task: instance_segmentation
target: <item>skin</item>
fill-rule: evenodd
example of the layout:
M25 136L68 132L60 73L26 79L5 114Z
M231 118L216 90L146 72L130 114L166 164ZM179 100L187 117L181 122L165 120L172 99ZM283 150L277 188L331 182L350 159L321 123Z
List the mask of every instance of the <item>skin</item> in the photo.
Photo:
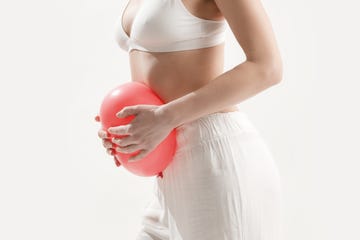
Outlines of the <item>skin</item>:
M223 73L224 55L224 44L206 48L173 52L145 52L134 49L129 54L129 61L133 81L142 81L152 88L166 103L160 106L146 105L129 106L123 109L121 117L136 115L131 124L109 128L107 132L100 129L97 134L102 140L107 153L114 156L115 151L130 153L141 149L141 152L130 159L139 160L154 149L170 132L174 128L180 125L211 113L235 111L237 104L280 82L282 78L282 61L270 22L260 0L182 0L189 12L198 17L213 20L220 20L225 18L239 44L246 56L246 60L228 71ZM132 22L137 10L143 0L130 0L123 17L123 26L126 33L130 36ZM129 135L128 137L120 139L112 137L109 133L118 135ZM120 166L118 160L114 157L115 163ZM99 115L95 120L100 121Z

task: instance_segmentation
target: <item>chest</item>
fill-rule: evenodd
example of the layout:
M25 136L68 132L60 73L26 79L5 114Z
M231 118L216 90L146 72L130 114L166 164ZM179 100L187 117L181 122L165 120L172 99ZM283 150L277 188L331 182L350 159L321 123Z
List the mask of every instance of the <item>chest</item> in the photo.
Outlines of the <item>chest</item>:
M198 42L200 38L210 37L223 29L224 19L219 20L207 19L196 16L185 6L183 0L124 0L117 23L116 29L117 33L117 39L120 45L124 50L136 48L141 50L170 49L177 45L177 49L184 48L192 44L191 39Z

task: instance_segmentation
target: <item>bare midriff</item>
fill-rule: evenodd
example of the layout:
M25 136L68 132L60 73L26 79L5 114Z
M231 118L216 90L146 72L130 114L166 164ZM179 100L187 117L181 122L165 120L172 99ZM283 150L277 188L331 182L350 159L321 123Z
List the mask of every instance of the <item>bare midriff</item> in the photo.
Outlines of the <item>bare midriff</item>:
M172 101L200 88L207 84L223 73L224 59L224 42L222 44L210 47L198 49L172 52L147 52L134 49L129 53L129 60L131 71L133 81L138 81L144 83L154 90L165 103ZM238 111L237 105L232 105L215 112L223 112ZM214 96L215 99L221 97L220 93Z

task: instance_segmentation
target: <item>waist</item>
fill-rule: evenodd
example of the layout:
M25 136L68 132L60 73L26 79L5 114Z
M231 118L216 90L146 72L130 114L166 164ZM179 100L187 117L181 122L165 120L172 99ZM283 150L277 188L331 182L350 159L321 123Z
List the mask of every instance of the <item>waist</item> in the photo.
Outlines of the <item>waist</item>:
M224 113L228 112L239 111L238 107L235 105L227 107L226 107L218 111L214 112L215 113Z
M245 112L238 110L234 111L224 112L217 112L206 115L189 122L180 125L176 128L178 149L183 149L195 146L205 141L212 141L218 139L218 138L229 137L236 135L240 135L245 133L258 134L258 131L254 124L251 122L248 116Z

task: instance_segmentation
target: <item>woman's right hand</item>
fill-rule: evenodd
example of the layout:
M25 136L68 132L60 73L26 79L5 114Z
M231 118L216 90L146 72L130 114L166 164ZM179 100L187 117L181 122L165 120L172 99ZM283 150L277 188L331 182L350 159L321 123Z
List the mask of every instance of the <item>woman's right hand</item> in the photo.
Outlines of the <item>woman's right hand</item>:
M114 155L116 152L114 148L115 146L116 148L116 144L113 143L109 137L110 137L107 133L107 132L101 129L99 129L98 132L98 137L102 139L102 144L105 148L107 153L112 156L113 156L114 161L117 167L119 167L121 164L117 159L115 155ZM96 116L95 117L95 121L100 122L100 116L98 115Z

